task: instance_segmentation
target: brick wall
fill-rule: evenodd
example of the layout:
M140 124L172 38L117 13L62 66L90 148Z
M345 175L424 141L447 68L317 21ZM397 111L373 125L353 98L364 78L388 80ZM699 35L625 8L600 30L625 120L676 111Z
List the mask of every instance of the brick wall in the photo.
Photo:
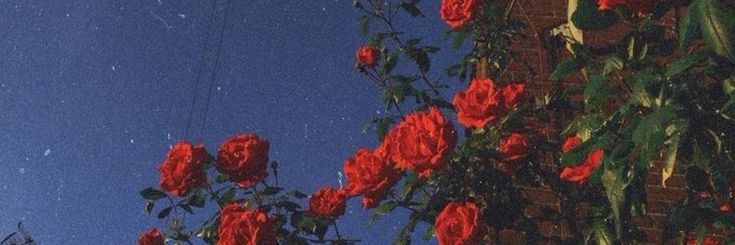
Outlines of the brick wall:
M514 18L526 22L525 37L514 41L513 49L516 53L507 73L503 74L500 79L507 81L525 81L533 95L546 95L557 85L547 79L555 64L570 56L562 44L552 47L547 47L544 33L567 22L566 0L519 0L514 11ZM661 244L662 236L667 211L686 195L684 175L676 172L667 182L666 187L662 186L660 163L651 170L646 181L648 195L646 216L632 221L648 236L646 243ZM551 189L521 186L521 190L532 203L525 209L526 217L536 217L546 212L561 212L563 203ZM584 236L586 227L572 227L576 225L563 220L541 220L538 224L541 244L579 243L568 239L575 231ZM617 41L622 33L621 28L626 26L617 26L608 31L585 32L585 44L600 46ZM516 244L529 242L527 235L522 232L511 230L504 230L499 232L503 244ZM577 224L584 224L587 217L588 204L578 203L576 209ZM559 121L541 123L551 135L558 135L564 122ZM668 35L673 35L673 25L676 21L673 11L661 20L669 27ZM573 77L564 81L563 85L571 85L582 79ZM551 168L557 156L548 159ZM574 116L562 113L562 118Z

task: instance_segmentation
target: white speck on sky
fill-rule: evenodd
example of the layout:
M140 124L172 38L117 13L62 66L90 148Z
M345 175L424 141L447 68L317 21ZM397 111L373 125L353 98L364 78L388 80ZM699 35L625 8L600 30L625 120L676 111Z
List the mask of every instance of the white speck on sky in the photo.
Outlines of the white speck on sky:
M134 143L134 139L130 139L130 143L133 144Z
M46 149L43 154L45 156L49 156L51 152L51 149Z

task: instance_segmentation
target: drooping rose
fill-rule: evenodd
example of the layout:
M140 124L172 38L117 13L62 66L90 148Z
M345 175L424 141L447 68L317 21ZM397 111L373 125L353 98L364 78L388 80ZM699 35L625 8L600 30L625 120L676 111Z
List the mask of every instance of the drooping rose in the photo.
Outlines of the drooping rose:
M704 245L718 245L722 244L720 240L717 238L710 236L705 236L701 244ZM689 245L697 245L699 244L696 237L688 240L686 244Z
M276 245L275 227L274 220L267 215L269 214L257 209L250 209L243 205L235 203L231 203L224 206L220 213L219 238L217 244L222 245L233 245L237 244L258 245Z
M482 128L488 123L499 117L503 110L502 99L503 101L501 90L497 89L492 79L474 79L467 90L458 92L453 99L453 103L457 110L457 118L460 123L466 127L471 127Z
M566 153L574 149L583 143L582 139L579 137L575 135L574 136L568 137L563 143L562 148L562 152L565 153Z
M370 45L363 45L357 50L356 55L356 59L359 66L366 66L370 67L375 66L380 58L380 53L377 49Z
M483 4L483 0L442 0L440 10L440 17L453 29L458 29L463 27L473 21L480 12Z
M395 168L395 164L389 160L386 148L382 146L372 152L364 148L359 149L354 157L347 159L344 164L343 168L347 183L344 189L349 196L353 196L364 195L363 204L363 208L371 208L375 207L378 201L382 199L390 187L391 187L401 178L401 172Z
M426 111L415 112L405 117L405 119L389 132L383 143L390 152L390 158L400 170L414 170L418 172L420 177L424 178L429 176L432 170L439 168L448 162L449 155L455 147L457 140L457 136L453 126L435 106Z
M269 160L269 144L267 140L259 138L256 134L242 134L231 138L224 142L220 148L218 154L216 167L218 171L228 176L230 180L234 182L239 186L243 188L247 188L258 183L268 176L267 168L267 164Z
M520 83L516 83L514 84L510 84L505 86L502 90L503 97L506 107L513 109L518 107L518 105L524 98L525 85Z
M481 214L480 210L474 202L468 202L464 203L456 202L449 202L438 215L435 221L436 237L440 245L454 245L479 244L481 224Z
M655 0L598 0L599 10L609 10L613 9L618 6L627 6L631 8L636 11L640 14L650 13L653 9L654 3L655 5Z
M335 218L342 215L345 211L347 195L343 190L331 187L326 187L320 189L311 196L309 200L309 207L307 214L311 216L316 216L328 218Z
M160 179L159 184L163 190L170 193L175 196L184 196L192 189L200 186L206 182L206 174L204 170L204 165L210 157L202 144L194 146L186 141L181 141L174 145L172 149L168 152L166 160L157 167L160 174Z
M139 239L138 240L138 245L161 245L165 244L165 240L161 234L156 228L152 228L152 229L140 235Z
M512 133L502 140L501 145L501 151L505 156L505 160L510 162L518 160L524 158L529 152L529 148L525 135L515 132Z
M582 163L577 166L572 167L570 166L564 167L560 175L561 178L570 181L574 182L583 183L587 181L592 172L596 170L600 165L602 163L602 159L604 155L604 150L600 149L597 149L588 154L586 159Z

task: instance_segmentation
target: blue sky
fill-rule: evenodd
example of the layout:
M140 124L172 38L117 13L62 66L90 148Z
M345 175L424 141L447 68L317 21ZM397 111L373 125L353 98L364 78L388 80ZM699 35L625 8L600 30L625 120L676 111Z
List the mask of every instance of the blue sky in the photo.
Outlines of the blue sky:
M140 232L152 226L162 226L159 220L144 215L138 190L148 186L157 186L158 174L155 168L163 159L170 145L183 138L206 24L209 1L137 0L6 0L0 2L0 194L0 235L10 234L18 221L22 221L41 244L133 244ZM241 1L233 0L218 69L202 139L210 152L214 152L222 141L239 132L253 132L270 139L271 159L279 161L281 182L285 188L298 187L307 194L324 185L338 186L337 177L343 162L361 146L373 147L378 143L372 133L362 133L361 128L382 110L377 89L354 70L354 51L364 41L355 24L359 13L351 7L352 0L253 0ZM342 233L370 244L385 243L392 238L405 219L405 213L380 220L372 227L364 226L370 214L359 207L359 199L354 199L340 223ZM400 27L437 42L447 27L438 20L436 1L427 1L421 7L427 17L409 28L404 23ZM198 136L210 74L205 72L194 113L194 133ZM440 67L456 55L444 49L434 67ZM224 0L220 0L217 22L222 20ZM434 76L439 76L441 69L434 69Z

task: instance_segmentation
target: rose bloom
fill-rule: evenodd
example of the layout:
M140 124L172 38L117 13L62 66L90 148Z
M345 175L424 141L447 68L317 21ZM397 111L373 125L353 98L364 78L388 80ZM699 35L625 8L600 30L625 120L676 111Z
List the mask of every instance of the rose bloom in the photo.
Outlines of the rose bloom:
M502 140L501 145L501 151L505 156L505 161L515 161L524 158L529 152L529 148L528 144L524 135L516 132L512 133Z
M524 98L523 94L525 90L525 84L515 83L517 84L512 84L505 86L502 90L503 97L506 107L513 109L518 107L518 105Z
M223 143L219 150L218 154L216 167L218 171L228 176L230 180L234 182L242 188L247 188L256 184L264 179L268 176L267 168L267 164L269 160L269 144L267 140L259 138L256 134L241 134L229 139Z
M449 202L438 215L435 221L436 236L440 245L454 245L479 244L480 236L480 222L481 214L479 209L474 202L458 203L460 202Z
M654 0L598 0L599 10L610 10L618 6L629 6L639 14L643 14L651 12L653 8Z
M458 92L453 99L453 103L457 110L457 118L460 123L466 127L471 127L482 128L488 123L496 119L503 111L501 90L496 88L494 82L490 79L474 79L467 90Z
M574 149L583 143L582 139L579 137L575 135L574 136L568 137L563 143L562 148L562 152L566 153Z
M357 50L356 54L356 58L358 65L362 67L366 66L370 67L375 66L380 58L380 53L377 49L370 45L363 45Z
M138 240L138 245L161 245L165 244L165 243L164 239L160 233L156 228L154 228L142 234L141 234Z
M401 172L395 168L395 164L390 161L385 147L382 146L373 151L363 148L359 149L354 157L347 159L344 164L343 169L347 183L344 189L349 196L353 196L364 195L362 204L364 208L374 208L387 192L401 177Z
M733 203L735 203L735 200L734 200L724 204L718 209L722 212L732 212L733 208L732 210Z
M235 203L231 203L224 206L220 213L219 238L217 244L222 245L233 245L237 244L258 245L275 245L276 241L274 221L272 218L268 217L267 213L257 209L252 210L245 206Z
M714 237L710 236L706 236L703 240L701 244L704 245L718 245L722 244L720 240ZM689 239L686 243L688 245L698 245L697 238L691 238L693 239Z
M343 190L335 188L330 187L326 187L320 189L310 197L309 202L309 207L307 214L311 216L316 216L328 218L335 218L342 215L345 211L347 195Z
M432 170L441 167L447 163L449 155L454 148L457 142L457 136L453 126L435 106L426 111L419 111L406 116L404 120L388 133L383 142L390 152L391 160L395 162L397 167L404 170L414 170L418 172L420 177L424 178L429 176Z
M473 20L478 15L481 10L483 4L483 0L442 0L440 10L440 17L453 29L457 29L461 28L465 26Z
M192 189L200 186L206 182L206 174L204 170L204 165L210 157L202 144L194 146L190 143L186 141L181 141L174 145L172 149L168 152L166 160L158 166L158 170L160 173L160 185L163 190L170 193L175 196L184 196Z
M583 183L587 181L592 172L598 168L602 162L602 159L604 155L604 150L600 149L597 149L588 154L587 157L580 165L573 167L568 166L563 168L560 177L563 179L574 182Z

